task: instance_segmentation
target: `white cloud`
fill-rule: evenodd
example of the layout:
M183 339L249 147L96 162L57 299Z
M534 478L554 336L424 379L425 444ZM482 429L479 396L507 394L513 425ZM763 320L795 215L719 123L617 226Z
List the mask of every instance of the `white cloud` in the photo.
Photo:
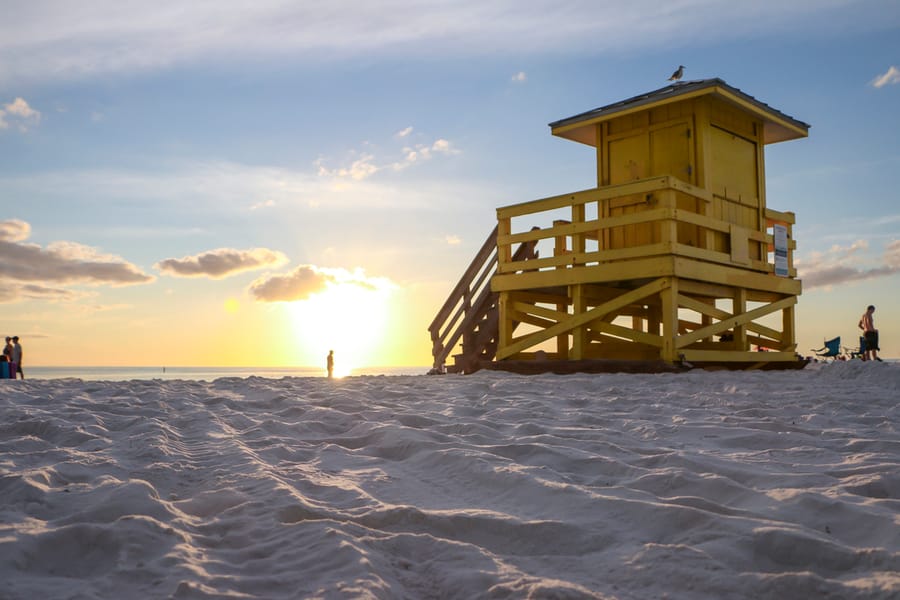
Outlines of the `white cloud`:
M36 284L21 284L0 278L0 303L8 303L26 300L45 300L53 302L61 301L66 302L70 302L84 297L88 294L82 292Z
M22 97L18 97L9 103L3 104L0 110L0 129L7 129L12 122L20 131L25 132L32 125L39 123L41 118L41 113L33 108Z
M663 7L655 0L535 0L525 3L514 0L445 0L425 3L414 0L386 0L376 3L341 0L305 2L223 0L182 3L148 3L113 0L46 0L35 3L17 3L16 11L7 11L0 23L0 55L17 59L0 62L0 83L16 80L56 80L101 74L165 68L176 64L283 57L298 61L339 60L373 53L480 56L503 53L507 55L598 52L639 47L659 47L701 38L706 42L791 31L799 24L822 35L845 28L889 27L898 23L896 11L885 14L877 3L849 4L846 0L761 0L751 3L736 3L723 0L683 0Z
M31 229L30 224L24 221L16 219L10 219L12 220L0 221L0 241L15 242L22 241L30 237Z
M460 151L452 147L450 142L444 139L437 139L433 144L431 148L433 152L438 152L448 154L459 154Z
M892 65L885 73L878 76L871 82L871 85L876 88L880 88L886 86L900 83L900 69Z
M8 114L17 116L23 119L29 119L40 120L40 112L32 109L24 99L18 96L14 101L5 105L5 108Z
M37 244L25 243L30 231L30 224L18 220L0 221L0 301L9 301L26 298L46 298L60 300L74 299L78 293L53 286L76 284L105 285L119 286L152 282L155 278L142 272L138 267L117 256L104 253L95 248L71 241L60 241L52 243L43 248Z
M111 203L127 208L143 208L150 202L162 210L177 210L185 225L147 224L147 228L119 227L105 230L107 234L147 237L190 235L208 236L212 232L208 228L186 225L200 222L210 213L248 218L260 213L248 211L248 198L267 198L276 204L270 209L285 217L311 210L349 212L364 219L367 210L412 209L436 210L449 197L463 199L490 196L499 192L486 182L428 179L411 181L341 178L332 175L324 165L321 173L284 168L225 162L200 163L156 166L148 172L113 169L58 170L16 175L0 175L0 187L8 198L30 198L48 205L70 203L75 197L84 210L102 209Z
M179 259L173 258L162 260L153 266L165 274L178 277L205 277L213 279L221 279L247 271L265 268L275 268L287 263L287 258L283 253L263 248L256 248L245 250L240 250L228 248L220 248L192 256L186 256Z
M250 206L250 210L253 211L265 208L271 208L276 206L275 200L268 199L263 201L256 203Z
M324 158L319 158L315 163L318 175L324 177L361 181L367 179L380 171L389 170L396 172L404 170L415 164L430 160L437 153L448 155L460 154L459 150L453 147L447 139L439 139L429 144L420 143L410 146L404 146L400 151L401 157L392 161L379 161L372 152L353 153L354 158L349 166L339 167L328 167ZM412 131L411 127L401 132L393 137L400 139L407 137Z
M404 138L409 136L413 131L413 127L409 126L398 132L395 135L396 138Z
M250 295L260 302L287 302L304 300L322 292L335 285L351 285L369 289L378 289L394 286L391 282L384 278L367 277L362 270L349 271L345 269L334 269L319 267L312 265L302 265L285 274L264 276L253 282L249 289Z
M511 81L518 83L525 83L527 80L527 74L523 71L521 71L512 76Z
M900 274L900 240L895 240L886 245L884 254L875 266L871 266L873 260L867 255L868 243L862 240L847 246L834 245L827 252L815 252L805 259L798 259L796 264L799 276L805 289L812 289L820 287L830 288L840 284L879 278Z
M445 240L448 245L458 245L461 243L461 239L456 235L446 235Z

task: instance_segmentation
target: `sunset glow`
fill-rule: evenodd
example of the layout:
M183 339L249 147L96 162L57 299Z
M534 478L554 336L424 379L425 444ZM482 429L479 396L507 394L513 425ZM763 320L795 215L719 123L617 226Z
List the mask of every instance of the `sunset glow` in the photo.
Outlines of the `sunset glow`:
M366 287L355 283L344 282L331 284L322 292L314 295L308 299L291 303L290 308L294 337L302 355L321 355L321 365L325 365L325 357L330 349L335 351L335 376L345 376L350 374L352 369L382 364L392 358L384 355L384 340L389 331L387 325L391 317L389 302L391 290L388 284L382 283Z

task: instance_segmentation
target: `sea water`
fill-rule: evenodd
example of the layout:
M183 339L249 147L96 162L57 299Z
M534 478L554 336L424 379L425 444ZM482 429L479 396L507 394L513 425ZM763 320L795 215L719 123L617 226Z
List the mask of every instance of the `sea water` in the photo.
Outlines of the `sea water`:
M193 380L210 381L221 378L232 377L244 378L253 376L277 379L285 377L324 377L326 373L324 368L312 367L170 367L122 366L28 366L24 369L27 379L59 379L72 378L84 380L126 381L135 380ZM351 370L350 376L396 375L422 375L428 373L429 367L421 366L407 367L369 367Z

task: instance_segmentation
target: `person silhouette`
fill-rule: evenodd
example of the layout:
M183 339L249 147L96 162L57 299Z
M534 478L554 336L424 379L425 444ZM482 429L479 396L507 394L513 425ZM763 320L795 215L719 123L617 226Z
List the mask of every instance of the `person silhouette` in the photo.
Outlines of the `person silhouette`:
M333 350L329 350L329 353L326 360L327 364L327 378L333 378L334 361Z
M19 343L19 336L12 336L12 348L11 359L15 366L15 372L10 372L11 378L15 379L19 374L23 380L24 378L24 373L22 369L23 351L21 346Z
M863 330L865 345L865 349L862 360L873 360L881 362L877 354L879 347L879 335L878 330L874 325L874 318L875 306L870 304L859 320L858 327Z

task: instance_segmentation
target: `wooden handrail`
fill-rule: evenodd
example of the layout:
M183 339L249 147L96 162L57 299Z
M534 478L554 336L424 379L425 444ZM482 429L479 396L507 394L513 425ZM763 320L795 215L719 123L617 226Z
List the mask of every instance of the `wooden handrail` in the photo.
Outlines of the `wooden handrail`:
M491 291L490 280L495 273L498 263L497 242L498 228L495 227L457 284L429 327L433 346L434 368L442 370L447 359L462 339L465 345L487 344L491 341L487 339L475 340L471 338L467 339L490 315L496 308L498 294ZM521 243L511 258L519 263L536 256L534 242ZM484 349L480 347L470 348L464 347L463 351L474 356L480 355ZM486 339L490 335L478 335Z
M433 332L445 321L449 313L456 304L462 297L465 290L468 290L472 279L478 272L488 259L496 250L497 242L497 225L489 235L481 248L457 284L451 292L447 299L428 329Z
M502 260L504 256L510 256L507 249L514 243L535 243L545 240L552 240L557 248L567 238L572 240L573 248L562 255L539 259L528 266L532 269L540 269L579 266L589 263L600 263L665 253L683 255L724 264L737 264L758 271L774 273L774 267L763 254L760 258L739 260L732 252L678 242L674 234L648 244L613 249L602 246L589 251L575 249L576 242L586 238L597 240L607 231L622 227L659 224L662 232L664 227L673 233L677 224L695 226L699 230L726 236L735 244L758 243L762 252L771 251L773 235L767 231L775 222L788 226L789 276L795 277L791 252L797 247L790 230L795 220L794 213L765 209L765 222L761 230L749 229L716 217L676 207L675 193L688 195L705 202L712 201L714 194L671 176L661 176L620 184L600 187L499 208L497 212L500 233L497 240L499 261L497 273L507 274L524 268L522 263L513 259ZM529 231L513 231L510 226L513 218L532 217L566 208L573 209L573 220L554 220L552 226ZM646 198L647 206L644 210L616 216L603 216L602 206L617 198L642 195ZM585 203L598 202L597 218L585 220L583 215Z

